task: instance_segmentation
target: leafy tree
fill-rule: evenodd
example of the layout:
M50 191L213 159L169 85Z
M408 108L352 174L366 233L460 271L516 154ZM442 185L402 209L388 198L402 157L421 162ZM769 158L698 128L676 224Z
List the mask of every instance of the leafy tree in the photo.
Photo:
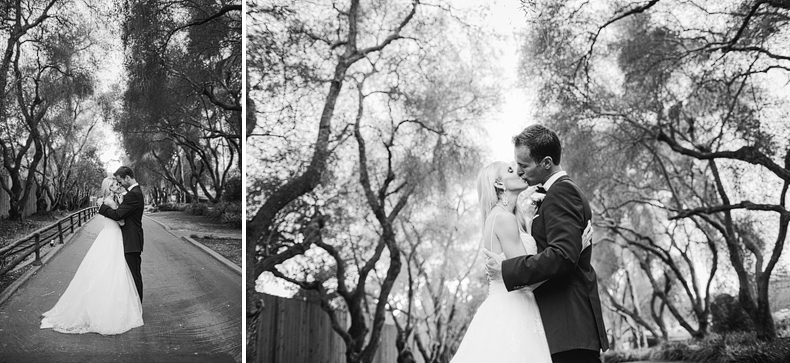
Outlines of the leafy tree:
M129 83L124 95L124 115L117 120L116 127L124 137L124 144L135 162L141 166L156 168L155 172L192 200L197 200L198 189L213 203L221 200L224 187L233 168L240 169L241 164L241 48L240 5L219 1L184 1L169 3L153 0L121 2L120 6L125 15L123 40L127 53L125 65L129 73Z
M0 114L4 127L0 136L4 170L10 178L10 183L0 177L0 185L11 198L9 217L16 220L23 217L23 210L29 199L37 197L31 193L34 184L39 184L38 192L43 192L48 184L47 150L49 137L44 130L58 120L56 115L63 108L71 106L73 98L84 98L92 92L92 81L83 70L75 66L75 55L87 51L75 46L75 39L80 38L79 12L67 2L53 1L11 1L2 10L4 20L0 28L6 41L2 60L0 64L0 87L4 96L0 98ZM56 19L63 32L52 31L56 21L48 19ZM42 174L41 182L37 181L36 173Z
M668 213L666 220L681 225L693 225L713 251L714 241L722 241L739 284L738 300L753 321L759 338L771 340L776 336L768 301L768 282L784 247L790 215L785 205L790 176L790 152L787 129L782 127L783 102L773 87L772 76L788 77L788 58L782 47L789 5L781 1L733 1L706 4L653 0L645 2L595 8L586 2L554 3L525 1L525 6L534 16L536 29L531 36L524 61L526 74L540 77L542 102L546 104L544 118L591 130L621 136L619 145L630 143L652 153L669 170L666 187L673 188L681 182L687 186L684 192L671 191L671 198L663 207ZM694 172L676 181L671 163L690 166ZM767 172L759 191L750 189L752 182L742 176ZM606 152L602 157L622 159L616 152Z
M268 101L256 104L255 130L248 135L249 157L248 171L258 176L249 187L248 204L259 208L250 212L254 217L248 221L248 248L248 289L254 289L254 279L265 271L307 290L315 290L337 333L344 340L348 362L369 362L375 355L389 302L402 269L402 232L398 227L411 203L442 191L476 167L480 155L472 135L482 114L493 105L496 95L483 80L487 68L480 59L463 52L478 54L479 49L467 49L432 34L450 34L452 22L444 9L424 9L424 15L418 16L419 2L362 4L353 0L347 6L287 3L250 9L261 29L251 30L250 55L255 61L272 66L253 71L251 97ZM337 310L347 310L351 319L349 328L337 325ZM311 15L322 13L316 9L324 9L340 14L337 18ZM318 125L304 120L319 119ZM259 40L264 47L254 48Z
M482 271L482 260L477 252L479 245L478 207L474 201L474 193L469 184L474 178L470 176L449 187L447 191L415 202L408 208L399 224L399 234L404 239L402 251L406 271L394 293L389 304L398 333L396 344L399 351L399 361L406 361L408 357L420 356L423 362L449 362L458 347L477 308L487 294L487 279Z

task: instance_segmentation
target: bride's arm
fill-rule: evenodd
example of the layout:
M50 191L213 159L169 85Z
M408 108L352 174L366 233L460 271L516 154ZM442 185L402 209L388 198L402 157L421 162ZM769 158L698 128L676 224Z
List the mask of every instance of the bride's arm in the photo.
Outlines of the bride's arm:
M502 247L507 259L525 255L527 254L527 252L519 234L518 216L507 213L503 213L495 220L494 231L498 238ZM546 280L533 284L521 288L528 291L532 291L544 283ZM531 235L528 236L532 239Z
M498 239L507 259L525 255L527 254L525 248L521 242L520 237L518 232L519 230L517 219L514 214L506 213L502 213L497 215L493 225L494 232Z
M544 280L533 284L525 286L518 290L524 289L522 290L533 291L543 284L543 283L548 280ZM519 238L521 242L524 243L526 242L521 241L521 238L527 238L531 239L532 244L536 244L534 237L530 236L532 235L528 233L522 234L523 229L519 231Z

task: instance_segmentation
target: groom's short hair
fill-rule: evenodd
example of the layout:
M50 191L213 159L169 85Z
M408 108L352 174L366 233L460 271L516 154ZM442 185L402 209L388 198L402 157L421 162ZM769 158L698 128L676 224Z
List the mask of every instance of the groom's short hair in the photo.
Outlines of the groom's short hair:
M526 146L529 150L533 160L537 163L547 156L551 157L555 165L559 165L561 160L561 144L558 135L552 130L542 125L537 124L526 127L521 133L513 137L513 142L516 147Z
M112 175L118 176L124 179L128 176L134 179L134 173L132 169L126 166L121 166L121 167L117 169L115 173Z

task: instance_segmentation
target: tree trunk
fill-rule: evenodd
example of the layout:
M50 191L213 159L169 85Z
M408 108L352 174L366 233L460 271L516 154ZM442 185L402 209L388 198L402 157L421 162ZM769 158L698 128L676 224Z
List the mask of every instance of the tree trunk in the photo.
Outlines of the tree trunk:
M757 307L750 315L754 323L758 338L762 340L773 341L777 336L775 326L770 309L768 290L768 279L763 279L757 278Z

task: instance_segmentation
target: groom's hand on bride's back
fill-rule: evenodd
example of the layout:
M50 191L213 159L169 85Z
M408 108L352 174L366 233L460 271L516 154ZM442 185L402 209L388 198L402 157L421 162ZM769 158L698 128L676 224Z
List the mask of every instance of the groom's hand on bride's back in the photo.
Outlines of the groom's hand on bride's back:
M593 239L593 228L590 220L588 223L584 231L583 230L582 241L582 251L588 247L591 246Z
M486 271L490 278L496 278L501 276L501 265L503 260L504 260L502 256L498 254L492 252L487 249L483 248L482 250L485 256L486 260Z

